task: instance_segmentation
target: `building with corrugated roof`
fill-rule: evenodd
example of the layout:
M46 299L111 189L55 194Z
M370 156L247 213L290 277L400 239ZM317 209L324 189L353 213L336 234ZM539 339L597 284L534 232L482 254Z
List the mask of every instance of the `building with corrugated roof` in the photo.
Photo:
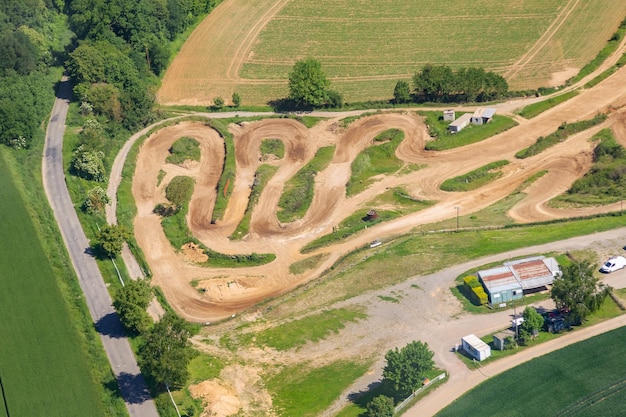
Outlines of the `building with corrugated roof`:
M491 305L498 305L522 298L524 292L531 292L546 288L553 283L554 278L561 274L558 264L554 258L546 258L541 256L506 262L503 266L486 270L478 271L478 277L489 296L489 301Z

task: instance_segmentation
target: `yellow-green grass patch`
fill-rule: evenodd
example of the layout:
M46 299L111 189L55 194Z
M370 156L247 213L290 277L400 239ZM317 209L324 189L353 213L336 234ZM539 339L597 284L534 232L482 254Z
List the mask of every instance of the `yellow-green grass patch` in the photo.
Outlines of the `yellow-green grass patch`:
M303 260L292 263L289 268L290 273L296 275L300 274L304 272L315 268L329 256L328 254L319 254L303 259Z
M249 231L251 218L253 210L256 205L261 194L266 185L279 168L277 167L264 164L257 169L255 174L255 178L244 215L241 221L233 233L231 237L232 240L238 240L247 235ZM282 145L282 141L279 141Z
M266 346L281 351L297 348L302 346L308 342L317 342L326 338L332 334L336 334L345 327L345 323L355 322L366 318L367 316L361 308L338 308L340 309L326 310L314 315L307 316L301 319L290 321L258 332L241 334L238 338L240 343L245 345L252 344L263 347Z
M476 189L500 177L503 174L498 169L510 163L506 160L501 160L489 164L460 176L446 180L441 184L440 188L445 191L468 191Z
M324 170L328 165L332 159L335 149L335 145L319 148L314 157L286 183L278 204L277 219L282 222L289 222L303 217L309 208L313 198L313 193L316 174Z
M361 362L339 361L317 368L311 368L304 365L299 365L282 369L281 372L268 378L265 384L272 395L273 405L281 417L311 417L318 416L322 410L326 409L353 381L364 375L369 366Z
M439 151L456 148L478 142L484 140L518 125L516 121L507 116L495 115L492 120L488 123L478 126L470 124L459 132L452 134L448 129L449 122L442 120L442 112L428 112L420 111L419 114L426 117L426 122L429 128L429 133L435 139L426 143L425 149Z
M574 90L550 98L546 100L535 103L529 105L524 107L519 113L522 117L528 118L532 118L553 107L574 97L578 95L578 91Z

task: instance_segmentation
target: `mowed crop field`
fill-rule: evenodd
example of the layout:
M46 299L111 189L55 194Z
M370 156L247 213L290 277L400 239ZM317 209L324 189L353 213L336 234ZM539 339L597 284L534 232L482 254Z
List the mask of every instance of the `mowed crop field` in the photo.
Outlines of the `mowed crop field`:
M261 0L253 6L242 0L225 0L193 33L166 73L158 98L163 104L211 104L214 97L221 96L228 101L233 92L239 92L245 104L264 104L269 100L287 95L287 77L295 61L307 57L319 59L334 88L349 102L392 98L394 84L400 79L408 80L422 65L429 63L454 66L480 66L504 75L513 89L523 89L562 83L594 57L610 38L626 13L625 2L610 0L503 0L451 0L387 1L323 0L313 2L302 0Z
M6 398L6 406L11 417L20 416L96 417L105 415L98 388L92 379L88 363L69 313L26 208L8 171L4 158L0 155L0 374ZM0 416L6 414L5 404L0 397Z
M575 416L626 416L626 362L624 358L624 347L626 343L626 326L567 347L526 363L488 380L456 401L437 415L438 417L455 416Z

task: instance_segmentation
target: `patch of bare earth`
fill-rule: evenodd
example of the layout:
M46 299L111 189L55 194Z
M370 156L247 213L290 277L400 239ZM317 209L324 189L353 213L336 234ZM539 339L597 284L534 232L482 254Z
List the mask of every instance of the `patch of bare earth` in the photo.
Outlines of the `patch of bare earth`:
M231 365L223 368L219 379L208 380L188 387L193 398L201 399L205 408L200 417L226 417L234 415L242 415L249 416L254 415L271 417L276 416L272 410L272 401L270 396L263 386L263 382L259 374L260 370L256 367L237 365Z

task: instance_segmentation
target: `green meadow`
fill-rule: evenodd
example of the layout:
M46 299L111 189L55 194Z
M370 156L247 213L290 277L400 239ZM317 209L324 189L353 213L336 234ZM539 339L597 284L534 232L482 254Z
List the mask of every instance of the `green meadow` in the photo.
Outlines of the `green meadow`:
M93 379L84 346L73 323L69 309L60 291L50 263L45 254L29 213L7 167L4 156L0 154L0 244L0 360L0 374L6 398L6 408L11 416L51 416L67 417L102 416L106 415L100 395L100 388ZM5 412L4 404L0 404L0 415Z

